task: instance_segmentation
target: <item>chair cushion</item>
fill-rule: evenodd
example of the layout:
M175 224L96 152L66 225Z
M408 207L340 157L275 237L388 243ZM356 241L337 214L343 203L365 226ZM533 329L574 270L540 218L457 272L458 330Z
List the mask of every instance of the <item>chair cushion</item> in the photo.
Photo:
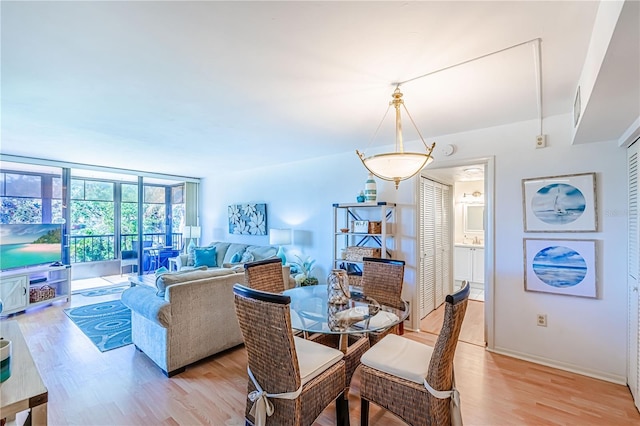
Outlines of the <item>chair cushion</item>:
M194 266L197 268L201 266L214 267L218 266L217 262L216 249L215 247L208 247L204 248L196 248L194 253L195 261Z
M253 245L247 247L245 253L250 253L253 257L252 261L257 261L266 259L271 258L276 256L278 250L277 247L269 246L259 246Z
M369 328L375 330L382 329L393 324L398 323L399 317L393 313L385 311L379 311L378 313L369 319ZM366 322L362 321L364 322L359 322L353 325L355 327L364 328Z
M294 342L296 349L301 379L301 383L304 385L322 373L327 369L343 358L344 354L339 350L317 343L294 336Z
M389 334L382 339L361 356L361 363L367 366L422 385L427 375L430 361L434 348L394 334Z

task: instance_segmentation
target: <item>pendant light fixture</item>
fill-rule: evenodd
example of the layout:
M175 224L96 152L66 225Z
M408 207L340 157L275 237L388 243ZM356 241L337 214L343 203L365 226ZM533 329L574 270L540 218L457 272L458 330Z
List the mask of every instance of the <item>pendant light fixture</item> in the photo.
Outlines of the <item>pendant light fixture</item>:
M392 105L395 110L395 133L396 137L395 152L372 155L368 157L362 152L355 150L366 169L379 178L384 180L394 181L397 190L400 182L412 177L422 170L425 166L433 161L432 153L435 146L435 142L430 146L428 146L414 122L405 105L398 85L392 95L392 100L376 132L378 131ZM417 132L425 148L425 152L405 152L404 149L402 132L401 105Z

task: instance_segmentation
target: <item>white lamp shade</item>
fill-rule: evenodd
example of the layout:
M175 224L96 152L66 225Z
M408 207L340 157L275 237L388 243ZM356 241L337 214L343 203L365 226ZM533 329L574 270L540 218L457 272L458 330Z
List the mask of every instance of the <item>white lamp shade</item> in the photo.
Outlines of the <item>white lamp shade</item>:
M183 229L182 234L183 238L187 238L185 239L192 238L199 239L201 235L201 227L199 226L184 226Z
M291 229L270 229L270 245L286 245L291 244L292 239L291 236Z
M192 226L191 229L191 238L200 239L201 235L201 227L199 226Z
M404 152L405 153L393 153L374 155L363 160L366 167L374 174L382 179L394 181L399 180L403 180L412 177L433 160L431 156L425 154Z
M191 238L191 226L184 226L183 228L182 235L185 239Z

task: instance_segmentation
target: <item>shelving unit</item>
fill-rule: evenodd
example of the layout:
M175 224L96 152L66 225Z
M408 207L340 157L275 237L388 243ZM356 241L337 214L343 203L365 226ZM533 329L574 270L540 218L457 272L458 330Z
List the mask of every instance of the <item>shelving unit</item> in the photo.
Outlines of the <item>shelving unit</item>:
M395 215L396 203L378 202L376 203L355 203L333 204L334 216L334 230L333 263L334 268L346 269L349 275L358 275L362 273L362 262L355 260L345 260L340 254L349 247L365 247L380 248L380 258L393 258ZM353 232L353 221L364 221L381 221L380 233ZM348 229L348 232L342 232L341 229Z
M3 310L0 314L3 316L23 311L29 308L48 304L60 300L65 300L70 301L71 297L70 272L70 266L41 266L37 267L25 268L0 272L0 298L3 303ZM48 299L35 302L30 302L30 289L34 288L38 289L44 286L44 284L54 289L55 293L54 297Z

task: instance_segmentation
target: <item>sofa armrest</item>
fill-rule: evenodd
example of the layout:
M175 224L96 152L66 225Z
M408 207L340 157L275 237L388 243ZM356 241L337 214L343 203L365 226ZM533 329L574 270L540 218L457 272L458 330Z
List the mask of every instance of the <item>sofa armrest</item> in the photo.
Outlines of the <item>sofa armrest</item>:
M171 321L171 314L170 303L163 298L156 295L156 289L148 286L140 285L127 289L122 293L121 300L124 305L130 308L132 312L142 316L149 320L159 324L165 328L169 326Z
M187 266L188 264L188 255L186 254L181 254L176 257L176 267L179 272L182 268Z

